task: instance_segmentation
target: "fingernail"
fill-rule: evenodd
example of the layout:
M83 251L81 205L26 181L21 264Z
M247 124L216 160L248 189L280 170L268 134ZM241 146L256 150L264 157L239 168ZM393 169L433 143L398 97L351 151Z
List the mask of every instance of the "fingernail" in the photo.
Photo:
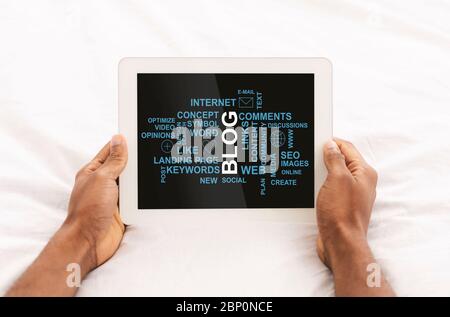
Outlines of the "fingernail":
M327 150L331 151L335 151L340 152L340 150L337 144L333 141L329 141L326 145Z
M121 135L114 135L111 140L111 146L114 146L119 145L123 142L122 141Z

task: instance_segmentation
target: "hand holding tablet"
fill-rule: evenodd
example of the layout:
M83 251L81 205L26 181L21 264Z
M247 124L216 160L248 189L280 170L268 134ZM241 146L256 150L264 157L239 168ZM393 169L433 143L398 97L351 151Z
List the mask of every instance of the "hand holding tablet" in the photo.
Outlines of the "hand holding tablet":
M326 59L232 58L194 58L188 59L156 58L127 58L121 61L119 72L119 110L120 130L129 141L129 164L121 177L120 200L121 215L126 223L131 223L151 212L173 209L255 209L295 210L307 215L314 211L316 194L326 174L322 160L321 147L331 136L331 65Z

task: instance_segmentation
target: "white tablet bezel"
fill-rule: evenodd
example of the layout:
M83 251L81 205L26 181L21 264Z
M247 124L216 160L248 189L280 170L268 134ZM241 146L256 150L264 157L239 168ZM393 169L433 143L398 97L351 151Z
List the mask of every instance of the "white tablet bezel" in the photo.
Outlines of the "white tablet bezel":
M329 60L322 58L137 58L131 57L122 59L119 64L119 131L126 137L128 145L128 163L120 178L120 214L125 224L133 224L143 217L160 213L165 213L168 209L159 209L137 210L137 141L137 73L314 73L314 90L315 111L314 115L315 139L315 202L319 190L325 179L327 173L323 161L322 147L332 136L332 66ZM315 220L315 208L299 209L301 208L289 209L283 208L277 209L272 208L268 209L219 209L223 211L242 212L254 211L258 213L279 213L283 211L295 212L295 219L310 222ZM176 209L181 213L194 210L190 209ZM216 209L202 209L202 211L219 211Z

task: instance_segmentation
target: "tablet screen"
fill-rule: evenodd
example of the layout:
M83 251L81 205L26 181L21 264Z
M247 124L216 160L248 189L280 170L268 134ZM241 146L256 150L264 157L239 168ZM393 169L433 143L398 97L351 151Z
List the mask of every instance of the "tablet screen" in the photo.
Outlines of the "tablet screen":
M138 156L138 209L243 208L314 208L314 74L169 74L139 73L137 78L138 116L137 120Z

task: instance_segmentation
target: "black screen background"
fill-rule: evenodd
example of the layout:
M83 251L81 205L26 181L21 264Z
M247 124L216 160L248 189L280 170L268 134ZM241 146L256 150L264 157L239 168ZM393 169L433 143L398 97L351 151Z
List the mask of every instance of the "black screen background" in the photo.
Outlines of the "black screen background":
M314 208L314 74L138 74L137 88L138 104L138 132L138 209L179 209L202 208ZM293 112L295 121L308 122L310 126L307 130L295 131L296 148L301 150L302 154L308 157L311 167L305 170L298 185L294 187L277 187L267 196L259 196L259 177L247 177L247 184L217 184L209 187L198 183L198 175L170 175L167 184L160 184L160 167L153 164L153 156L161 153L159 140L140 140L139 135L140 131L145 131L148 127L147 117L164 117L175 116L176 112L192 110L188 106L190 98L226 98L236 95L236 89L247 89L262 91L264 100L263 108L265 112ZM221 107L205 107L205 109L199 108L194 110L216 110L223 112ZM239 109L226 109L226 111L235 111ZM270 181L270 173L266 177Z

